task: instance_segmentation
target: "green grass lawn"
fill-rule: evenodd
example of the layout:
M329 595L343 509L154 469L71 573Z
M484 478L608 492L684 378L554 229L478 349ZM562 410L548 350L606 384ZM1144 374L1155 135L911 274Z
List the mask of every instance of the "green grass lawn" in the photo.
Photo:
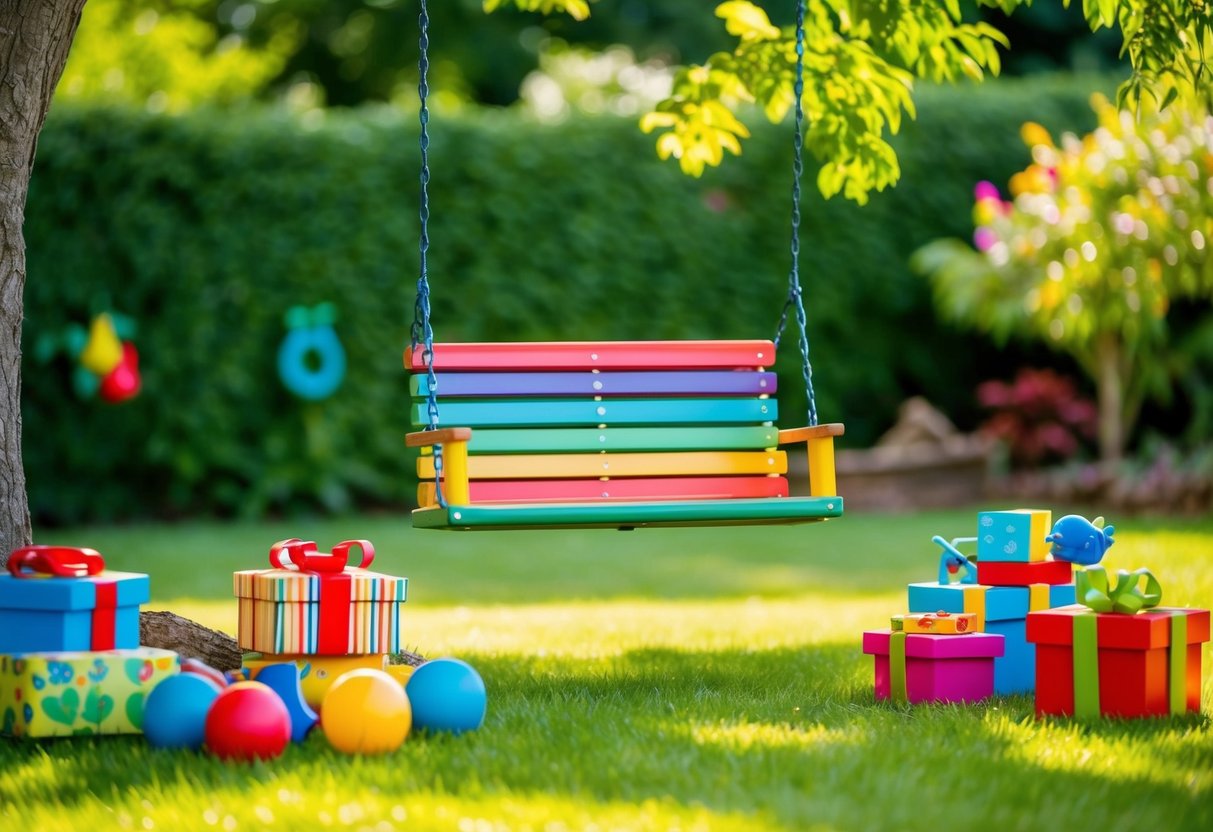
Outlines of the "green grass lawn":
M1206 645L1203 713L1185 719L1087 724L1034 718L1030 697L1003 697L981 706L897 707L873 702L871 658L860 653L861 630L887 625L888 615L905 610L905 583L935 577L938 549L929 539L974 533L974 510L897 516L855 514L823 525L773 528L456 534L412 531L405 517L385 516L259 524L216 523L72 530L41 540L94 546L114 568L150 572L154 609L167 608L234 633L231 571L265 566L269 544L283 537L315 538L324 549L345 538L366 537L376 543L376 568L411 578L404 642L427 656L459 655L480 669L489 690L489 715L482 730L460 738L412 736L398 753L378 759L334 754L318 733L269 764L227 765L200 754L151 750L138 738L0 744L0 830L178 829L509 829L1034 830L1213 830L1213 688ZM1104 562L1111 568L1150 567L1164 583L1164 604L1210 606L1213 596L1213 520L1114 519L1117 543Z

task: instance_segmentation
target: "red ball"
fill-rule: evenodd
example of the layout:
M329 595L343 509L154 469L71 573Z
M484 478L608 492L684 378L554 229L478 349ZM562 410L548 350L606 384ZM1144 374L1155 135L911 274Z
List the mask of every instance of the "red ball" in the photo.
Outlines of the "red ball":
M208 750L220 759L246 761L256 759L271 759L281 754L291 740L291 722L287 707L275 692L264 684L253 681L242 681L234 683L222 690L208 712L205 725L205 740Z

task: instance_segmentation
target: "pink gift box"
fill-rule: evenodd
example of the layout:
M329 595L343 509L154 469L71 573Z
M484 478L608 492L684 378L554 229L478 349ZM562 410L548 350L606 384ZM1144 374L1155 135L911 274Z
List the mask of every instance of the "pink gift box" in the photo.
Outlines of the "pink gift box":
M906 697L909 703L930 702L976 702L993 695L994 682L994 659L1004 654L1004 638L1001 634L969 633L960 635L905 634L905 665ZM890 656L890 630L864 631L863 638L863 652L875 656L875 694L878 701L892 698Z

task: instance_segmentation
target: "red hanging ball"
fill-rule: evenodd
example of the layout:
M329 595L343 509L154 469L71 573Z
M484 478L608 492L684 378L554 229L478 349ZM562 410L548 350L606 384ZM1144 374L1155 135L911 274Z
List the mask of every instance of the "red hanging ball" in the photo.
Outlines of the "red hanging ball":
M136 396L141 388L141 378L138 367L138 354L132 342L123 343L122 361L102 379L99 389L99 395L106 401L113 403L123 402Z

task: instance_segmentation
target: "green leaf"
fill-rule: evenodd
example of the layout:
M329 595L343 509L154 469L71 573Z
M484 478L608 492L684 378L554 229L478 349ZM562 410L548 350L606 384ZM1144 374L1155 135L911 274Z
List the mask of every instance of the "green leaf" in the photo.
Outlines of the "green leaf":
M671 127L675 125L678 121L677 116L670 112L663 112L655 111L644 114L641 118L639 126L642 132L649 133L658 128Z
M780 33L778 28L772 25L765 11L747 0L731 0L716 7L715 14L725 20L726 32L745 40L767 40L779 37Z

